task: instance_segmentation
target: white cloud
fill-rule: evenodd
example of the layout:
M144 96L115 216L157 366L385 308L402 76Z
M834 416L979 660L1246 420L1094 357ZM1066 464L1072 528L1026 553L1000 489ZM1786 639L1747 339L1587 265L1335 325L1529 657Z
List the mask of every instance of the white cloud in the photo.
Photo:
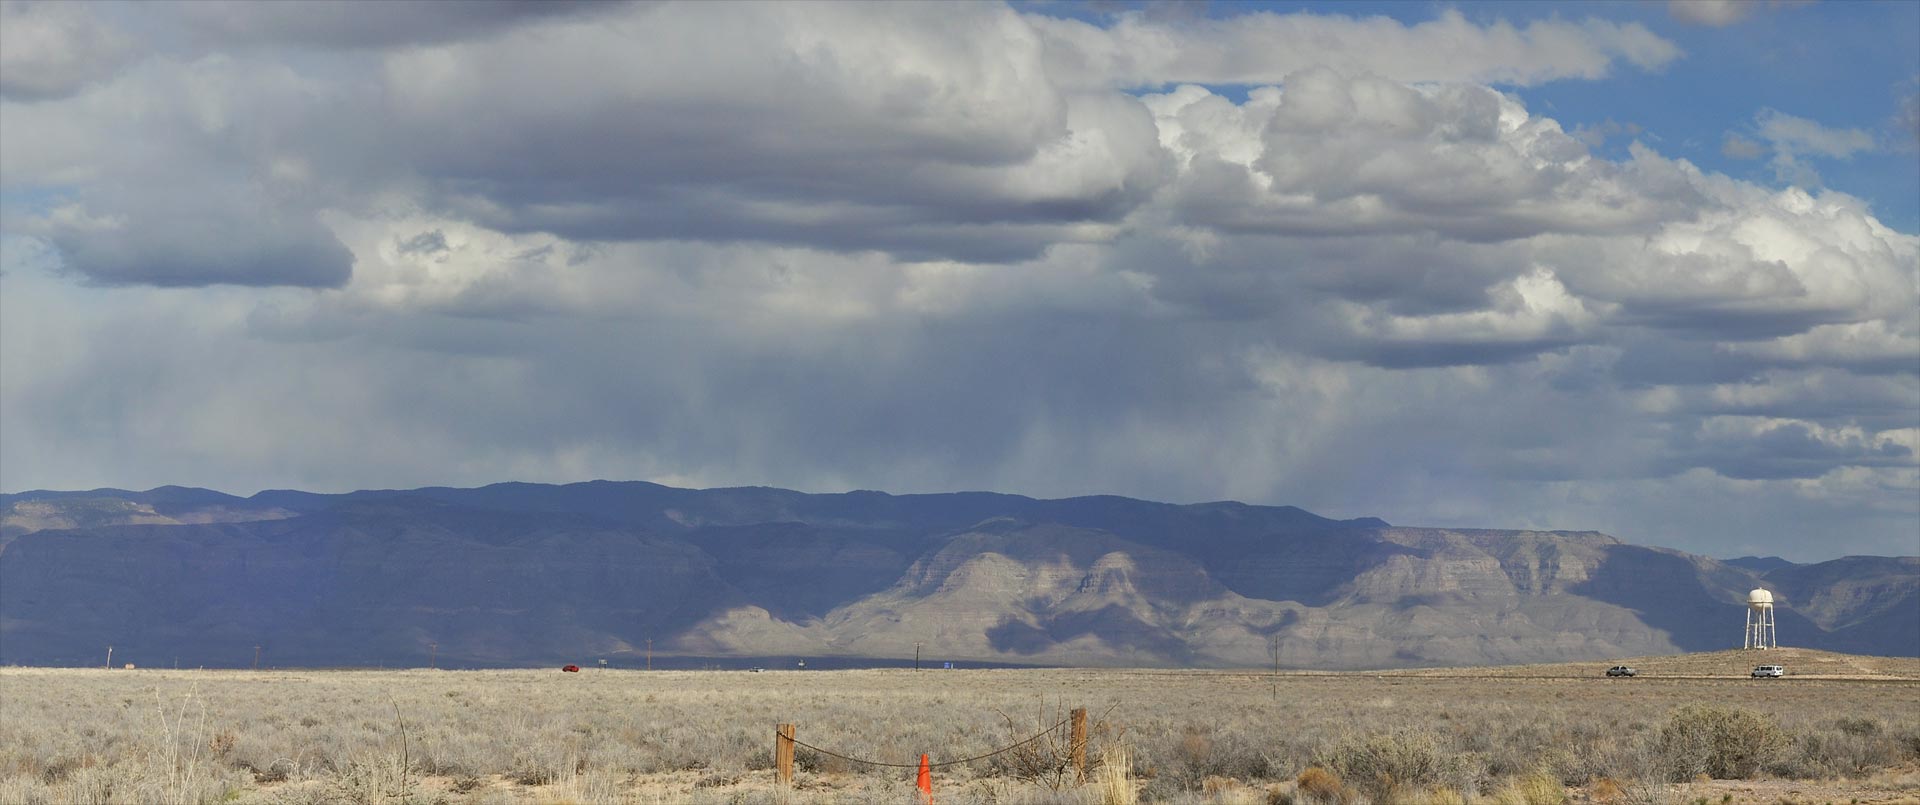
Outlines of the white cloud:
M1853 322L1904 315L1915 296L1914 260L1920 259L1920 239L1886 229L1873 219L1860 201L1831 191L1817 196L1794 188L1772 193L1752 186L1702 178L1700 185L1712 201L1688 218L1665 223L1646 240L1569 239L1544 244L1575 291L1622 304L1621 315L1628 320L1737 339L1794 335L1819 324Z
M1909 372L1920 368L1920 328L1916 328L1918 314L1900 322L1890 319L1875 319L1862 322L1816 326L1803 333L1754 344L1735 344L1729 348L1734 352L1780 363L1848 366L1857 371Z
M1322 68L1291 75L1278 92L1255 93L1242 112L1223 115L1219 102L1193 87L1146 98L1163 130L1163 143L1188 166L1174 186L1185 222L1237 231L1294 234L1429 231L1472 241L1515 239L1550 231L1633 231L1687 208L1693 191L1671 166L1656 157L1618 164L1596 159L1552 119L1532 115L1518 102L1488 88L1456 85L1414 86L1371 76L1345 76ZM1257 138L1259 157L1239 163L1252 149ZM1217 136L1203 126L1221 122Z
M1123 13L1108 26L1035 14L1026 18L1046 38L1049 73L1072 87L1155 87L1181 83L1216 84L1271 84L1302 70L1320 66L1344 73L1368 73L1407 82L1474 82L1527 85L1558 79L1603 77L1620 61L1641 69L1659 69L1681 55L1678 47L1638 25L1600 21L1539 20L1517 28L1503 21L1477 26L1456 10L1443 11L1436 19L1410 26L1389 18L1255 12L1217 19L1162 19L1135 12Z
M47 100L71 95L89 84L108 77L134 57L131 39L99 19L92 4L46 0L5 0L0 3L0 97L18 101Z
M1809 155L1843 159L1876 146L1871 134L1863 130L1831 128L1812 120L1766 108L1756 118L1760 137L1779 150L1799 155Z
M1550 270L1539 269L1489 289L1489 309L1424 316L1393 315L1349 303L1350 320L1354 336L1395 343L1446 344L1515 343L1533 345L1568 340L1594 325L1598 318L1583 301L1571 295Z
M1827 127L1815 121L1783 113L1773 109L1763 109L1755 116L1755 141L1735 132L1728 133L1722 147L1722 154L1737 159L1756 158L1768 152L1773 154L1769 163L1779 181L1805 187L1819 187L1822 182L1816 170L1806 162L1807 158L1848 159L1856 154L1877 149L1877 143L1872 133L1859 129Z

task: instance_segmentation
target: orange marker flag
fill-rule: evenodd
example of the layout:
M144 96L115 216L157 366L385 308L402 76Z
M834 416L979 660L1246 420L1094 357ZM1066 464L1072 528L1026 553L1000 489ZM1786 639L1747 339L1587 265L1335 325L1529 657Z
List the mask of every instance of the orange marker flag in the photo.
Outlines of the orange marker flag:
M925 803L932 803L932 794L931 773L928 754L923 754L919 765L917 781L917 786Z

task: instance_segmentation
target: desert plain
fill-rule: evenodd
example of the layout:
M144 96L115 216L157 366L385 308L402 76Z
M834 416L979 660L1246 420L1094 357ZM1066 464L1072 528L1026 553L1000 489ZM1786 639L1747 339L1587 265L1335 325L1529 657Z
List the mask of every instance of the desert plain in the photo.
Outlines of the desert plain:
M1039 736L998 755L933 770L937 803L1153 802L1222 803L1920 802L1920 660L1783 649L1620 659L1640 671L1633 679L1606 679L1609 662L1374 672L1204 671L1093 669L654 671L615 668L499 670L205 670L0 668L0 803L444 803L451 805L590 803L912 802L919 755L939 764L981 755ZM775 725L796 724L796 771L791 787L775 782ZM1073 707L1089 712L1085 776L1073 767L1066 717ZM1785 679L1751 679L1746 672L1761 661L1787 665Z

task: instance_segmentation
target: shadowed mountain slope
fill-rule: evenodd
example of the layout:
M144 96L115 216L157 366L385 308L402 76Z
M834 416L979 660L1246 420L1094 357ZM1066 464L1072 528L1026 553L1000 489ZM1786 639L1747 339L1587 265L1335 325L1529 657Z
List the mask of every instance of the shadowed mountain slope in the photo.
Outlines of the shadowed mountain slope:
M1591 533L1399 528L1373 518L1337 521L1294 508L1222 503L1176 505L1105 496L1052 500L988 493L895 496L877 492L816 495L766 488L686 490L635 481L554 485L522 484L325 494L272 490L245 499L205 490L34 492L0 496L0 663L91 664L112 644L117 657L148 664L245 665L261 644L273 664L513 665L603 656L627 663L643 651L702 657L912 658L916 642L930 658L1003 663L1345 668L1551 662L1709 650L1735 645L1746 590L1759 585L1776 591L1783 643L1867 654L1920 656L1920 558L1852 557L1818 564L1742 566Z

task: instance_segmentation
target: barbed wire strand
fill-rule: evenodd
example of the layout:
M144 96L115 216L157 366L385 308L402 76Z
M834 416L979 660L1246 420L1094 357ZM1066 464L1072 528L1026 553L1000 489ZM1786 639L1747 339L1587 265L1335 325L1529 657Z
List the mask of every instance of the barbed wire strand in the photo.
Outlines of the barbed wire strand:
M1072 719L1066 719L1026 739L994 751L960 760L947 761L929 764L929 768L938 768L969 763L993 757L1031 743L1069 724ZM793 744L822 754L852 762L875 766L897 768L920 768L918 763L907 764L891 763L852 757L811 745L794 738L789 738ZM779 733L776 729L776 737L783 737Z

